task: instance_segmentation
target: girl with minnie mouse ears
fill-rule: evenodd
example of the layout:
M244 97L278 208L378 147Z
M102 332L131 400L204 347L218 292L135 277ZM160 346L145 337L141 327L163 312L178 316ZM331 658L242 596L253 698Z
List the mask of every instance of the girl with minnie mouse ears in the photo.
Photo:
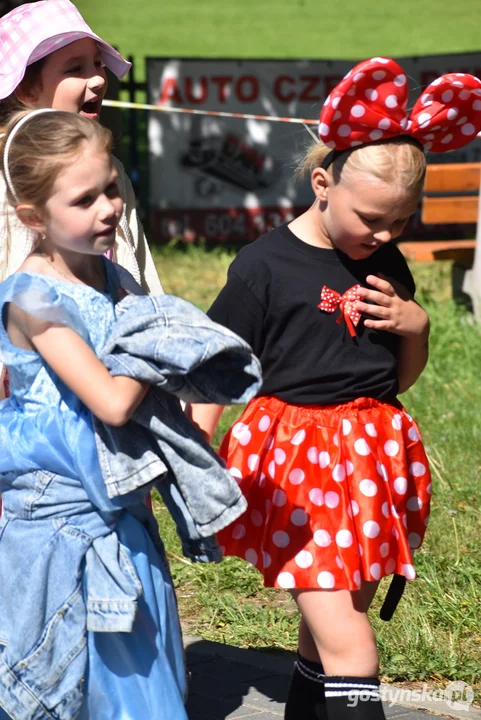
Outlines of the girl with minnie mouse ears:
M408 114L408 77L397 63L387 58L374 58L357 64L331 93L320 113L319 140L306 156L302 170L309 171L315 199L308 211L241 250L229 269L228 280L208 315L247 339L262 362L264 381L260 396L252 401L224 439L220 451L248 501L247 512L218 536L226 554L248 559L263 575L266 586L289 589L301 613L298 657L286 708L285 720L377 720L385 717L380 699L376 640L367 615L381 578L395 575L381 614L386 620L392 615L406 581L416 577L412 556L422 543L429 517L431 482L428 463L417 426L396 397L416 382L428 359L429 317L414 299L415 285L407 264L394 243L418 205L426 168L425 151L446 152L468 144L481 128L481 80L463 73L450 73L431 83ZM211 437L223 409L217 406L193 406L192 419Z

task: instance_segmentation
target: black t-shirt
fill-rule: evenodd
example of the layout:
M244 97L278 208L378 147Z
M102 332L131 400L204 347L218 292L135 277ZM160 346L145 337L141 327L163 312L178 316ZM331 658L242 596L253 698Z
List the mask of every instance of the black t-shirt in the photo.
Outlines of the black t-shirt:
M227 283L208 312L210 318L234 331L249 343L262 363L264 381L260 394L277 397L289 403L303 405L344 403L364 396L392 402L398 391L396 357L400 336L364 327L362 317L352 338L344 321L338 324L339 308L330 313L318 309L323 285L341 294L358 283L366 287L367 275L381 273L402 283L412 295L415 290L414 280L403 256L393 243L382 246L366 260L352 260L339 251L308 245L294 235L286 225L282 225L242 249L229 267Z

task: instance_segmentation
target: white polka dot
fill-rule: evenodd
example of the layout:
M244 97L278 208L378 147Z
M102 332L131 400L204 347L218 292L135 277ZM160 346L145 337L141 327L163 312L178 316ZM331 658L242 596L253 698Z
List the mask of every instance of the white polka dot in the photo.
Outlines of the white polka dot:
M375 538L379 535L380 527L378 523L374 521L368 521L363 524L363 531L366 537L371 538Z
M302 508L296 508L291 514L291 522L296 526L300 527L306 525L309 519L308 515Z
M264 487L266 480L266 476L262 471L258 476L257 481L260 488Z
M459 94L459 98L464 101L465 100L467 100L470 96L470 92L466 90L462 90Z
M275 462L274 461L270 461L268 467L268 473L270 477L274 479L275 478L276 466Z
M389 118L383 118L379 121L378 126L378 128L382 130L386 130L390 128L391 122Z
M317 579L318 584L321 588L326 589L330 589L334 588L335 584L335 579L334 575L330 572L326 571L322 571L322 572L318 574Z
M338 494L332 491L330 491L325 494L325 503L328 508L333 509L337 507L339 505L340 499Z
M419 115L417 119L418 119L418 123L420 128L424 128L425 127L431 122L432 118L432 117L429 113L425 112Z
M424 523L427 528L429 521L429 515L427 515L427 517L425 519Z
M272 560L270 554L264 551L262 551L263 561L263 568L265 569L271 566Z
M473 104L473 110L477 111L481 111L481 101L479 100L475 100Z
M431 495L432 493L432 483L429 483L429 484L426 489L427 493Z
M325 123L321 122L319 126L319 134L324 137L328 135L330 131L330 126Z
M358 515L360 510L359 505L355 500L351 500L350 506L351 508L352 514L353 516L357 516Z
M363 556L364 552L362 545L359 542L358 547L358 552L361 558Z
M343 569L344 565L340 557L338 556L337 555L335 559L337 566L340 568L338 569Z
M336 144L334 141L330 140L329 141L325 141L326 148L327 147L331 149L335 149L336 145Z
M387 440L384 446L384 450L386 454L390 457L393 457L397 455L399 451L399 447L400 447L398 442L393 440Z
M258 560L258 555L256 551L251 548L246 551L245 556L246 561L250 563L255 566L257 564Z
M394 84L399 87L403 87L406 84L407 80L406 75L402 74L398 74L394 79Z
M264 415L259 421L258 426L259 431L263 432L267 431L270 426L271 421L269 416L268 415Z
M457 122L456 125L461 125L467 122L468 118L466 116L462 116Z
M259 510L253 510L251 513L251 520L253 524L257 527L258 527L262 526L263 522L263 517Z
M394 518L399 519L400 517L399 513L397 511L395 506L393 505L391 505L391 513Z
M348 137L351 132L351 128L348 124L344 124L340 126L339 127L337 131L338 135L342 137Z
M320 529L314 532L313 538L316 545L320 547L327 547L332 543L332 539L329 533L326 530Z
M432 147L433 143L429 142L425 142L423 145L424 149L426 152L430 150Z
M277 580L279 586L284 589L290 589L296 587L295 579L292 573L287 572L283 572L278 575Z
M436 86L442 83L443 82L443 78L441 77L442 78L438 78L431 83L431 85Z
M421 543L421 537L416 533L409 533L408 538L409 544L412 549L416 549L420 547Z
M326 99L324 103L324 106L328 106L330 103L330 94Z
M361 72L357 72L359 73L354 74L353 79L354 82L358 82L360 80L364 77L365 77L365 73Z
M384 502L382 506L382 512L385 517L388 518L390 514L388 502Z
M402 418L400 414L395 414L393 418L392 419L392 427L396 430L401 430L402 428Z
M402 565L403 573L406 577L409 580L414 580L416 576L416 574L414 568L411 564L404 564Z
M461 128L461 133L466 136L475 134L476 130L476 129L474 125L470 123L465 123Z
M348 476L352 475L354 471L354 467L353 463L349 460L346 460L345 463L346 473Z
M396 96L394 95L388 95L385 101L386 106L389 108L394 108L398 106L398 100Z
M381 567L379 563L373 563L370 567L370 571L372 578L376 581L380 579L381 575Z
M387 561L387 562L385 566L385 570L386 574L393 574L396 568L396 562L392 558Z
M277 465L283 465L286 459L286 455L285 451L277 447L274 451L274 460Z
M421 103L423 106L427 106L432 104L433 100L433 95L429 93L427 93L421 96Z
M447 112L447 118L450 120L454 120L457 116L459 113L459 111L455 108L449 108Z
M432 133L428 133L430 134L426 134L424 137L425 140L431 140L435 138L435 135Z
M290 538L288 534L284 531L276 531L273 535L272 539L274 544L276 547L283 548L288 546L290 542Z
M296 433L291 440L291 444L297 446L301 444L305 440L306 434L305 430L303 429L302 429L297 432Z
M243 538L246 534L246 529L244 525L240 524L236 524L233 529L232 532L232 538L238 540Z
M386 467L382 464L377 461L376 464L376 468L379 475L387 482L388 480L388 475Z
M413 462L410 467L410 473L415 477L420 477L424 475L426 471L426 469L425 465L419 462Z
M402 495L406 493L408 484L407 479L403 477L398 477L394 482L394 488L397 493Z
M342 482L345 480L346 474L344 465L338 464L333 469L332 474L332 478L337 482Z
M368 497L374 497L377 493L378 489L376 483L369 479L363 479L359 484L359 488L362 494Z
M411 426L408 431L408 436L411 441L415 442L421 439L420 438L420 437L415 426Z
M336 110L340 102L341 97L340 96L336 96L338 97L333 98L331 102L333 108Z
M343 419L342 422L342 432L344 436L346 436L350 433L352 429L352 425L350 421L347 419Z
M322 490L318 488L312 488L309 492L309 498L312 504L321 507L324 503L324 495Z
M287 497L286 493L282 490L280 489L276 489L273 494L272 500L273 504L277 507L281 507L285 505L287 501Z
M365 427L366 433L371 437L375 437L377 436L377 432L376 428L373 423L369 423L365 425Z
M419 497L415 496L414 496L410 498L409 499L407 503L407 509L411 511L417 511L421 509L423 505L422 501Z
M365 108L361 105L354 105L351 110L351 115L354 117L359 118L365 115Z
M447 144L451 142L453 138L453 134L449 133L447 135L442 138L441 143L443 144Z
M339 438L337 433L335 433L333 437L333 443L337 448L339 445Z
M242 473L239 469L235 467L230 467L229 470L230 474L237 480L243 479L242 478Z
M361 586L361 575L359 570L356 570L353 575L353 580L356 586L359 587Z
M353 141L350 143L351 147L356 147L362 145L363 143L362 141L356 140L357 141Z
M346 548L350 547L352 545L353 541L352 533L348 530L344 529L337 532L336 537L336 543L339 547Z
M408 119L407 117L403 117L400 121L400 123L401 127L405 130L407 127L409 123Z
M309 461L313 464L317 464L319 461L319 452L317 448L315 447L310 447L307 453L307 457Z
M247 462L249 469L249 470L254 471L258 469L260 459L258 455L256 454L251 454L248 458Z
M232 434L239 442L243 446L248 445L251 440L252 436L248 426L240 422L236 423L232 429Z
M450 102L453 98L454 96L454 92L450 89L443 92L441 97L443 102L446 103Z
M363 438L359 438L361 439L356 440L354 444L354 448L357 453L362 456L366 456L370 454L370 449L365 439Z
M370 139L374 141L381 139L383 137L383 133L382 130L376 129L374 130L372 130L369 134Z
M387 74L383 71L375 71L373 74L373 78L378 81L384 79L384 78L386 75Z
M313 556L309 551L305 550L301 550L295 557L295 562L297 566L303 569L307 569L309 567L313 564Z
M405 514L402 518L403 525L404 525L407 530L407 517Z
M319 464L322 470L330 464L330 458L329 454L325 451L323 451L319 453Z
M294 468L296 469L291 470L288 477L291 484L295 485L299 485L303 482L305 478L305 474L303 470L299 468Z
M371 101L376 101L378 97L378 93L377 90L373 89L367 89L365 92L366 97Z
M380 552L381 558L385 558L387 557L389 553L390 547L389 543L382 543L380 547Z
M452 84L453 85L457 87L459 87L463 88L464 86L464 84L462 82L458 81L453 81Z

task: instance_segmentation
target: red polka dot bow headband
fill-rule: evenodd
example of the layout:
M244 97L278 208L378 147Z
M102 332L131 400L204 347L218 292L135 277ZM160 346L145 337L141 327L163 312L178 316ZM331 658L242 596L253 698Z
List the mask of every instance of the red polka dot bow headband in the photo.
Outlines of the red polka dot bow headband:
M393 59L377 57L360 63L353 68L329 95L320 113L319 136L328 147L338 150L345 150L362 144L403 135L409 135L420 143L426 151L443 152L460 148L472 141L481 129L481 80L469 74L455 73L446 74L432 82L417 101L410 114L407 113L408 93L407 75Z

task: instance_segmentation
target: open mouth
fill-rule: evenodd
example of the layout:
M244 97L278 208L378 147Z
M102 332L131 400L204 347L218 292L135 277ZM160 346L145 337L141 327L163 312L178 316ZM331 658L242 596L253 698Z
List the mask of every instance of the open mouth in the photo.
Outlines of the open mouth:
M100 112L101 104L101 99L97 99L85 103L81 106L80 110L80 114L87 117L91 119L98 120Z

